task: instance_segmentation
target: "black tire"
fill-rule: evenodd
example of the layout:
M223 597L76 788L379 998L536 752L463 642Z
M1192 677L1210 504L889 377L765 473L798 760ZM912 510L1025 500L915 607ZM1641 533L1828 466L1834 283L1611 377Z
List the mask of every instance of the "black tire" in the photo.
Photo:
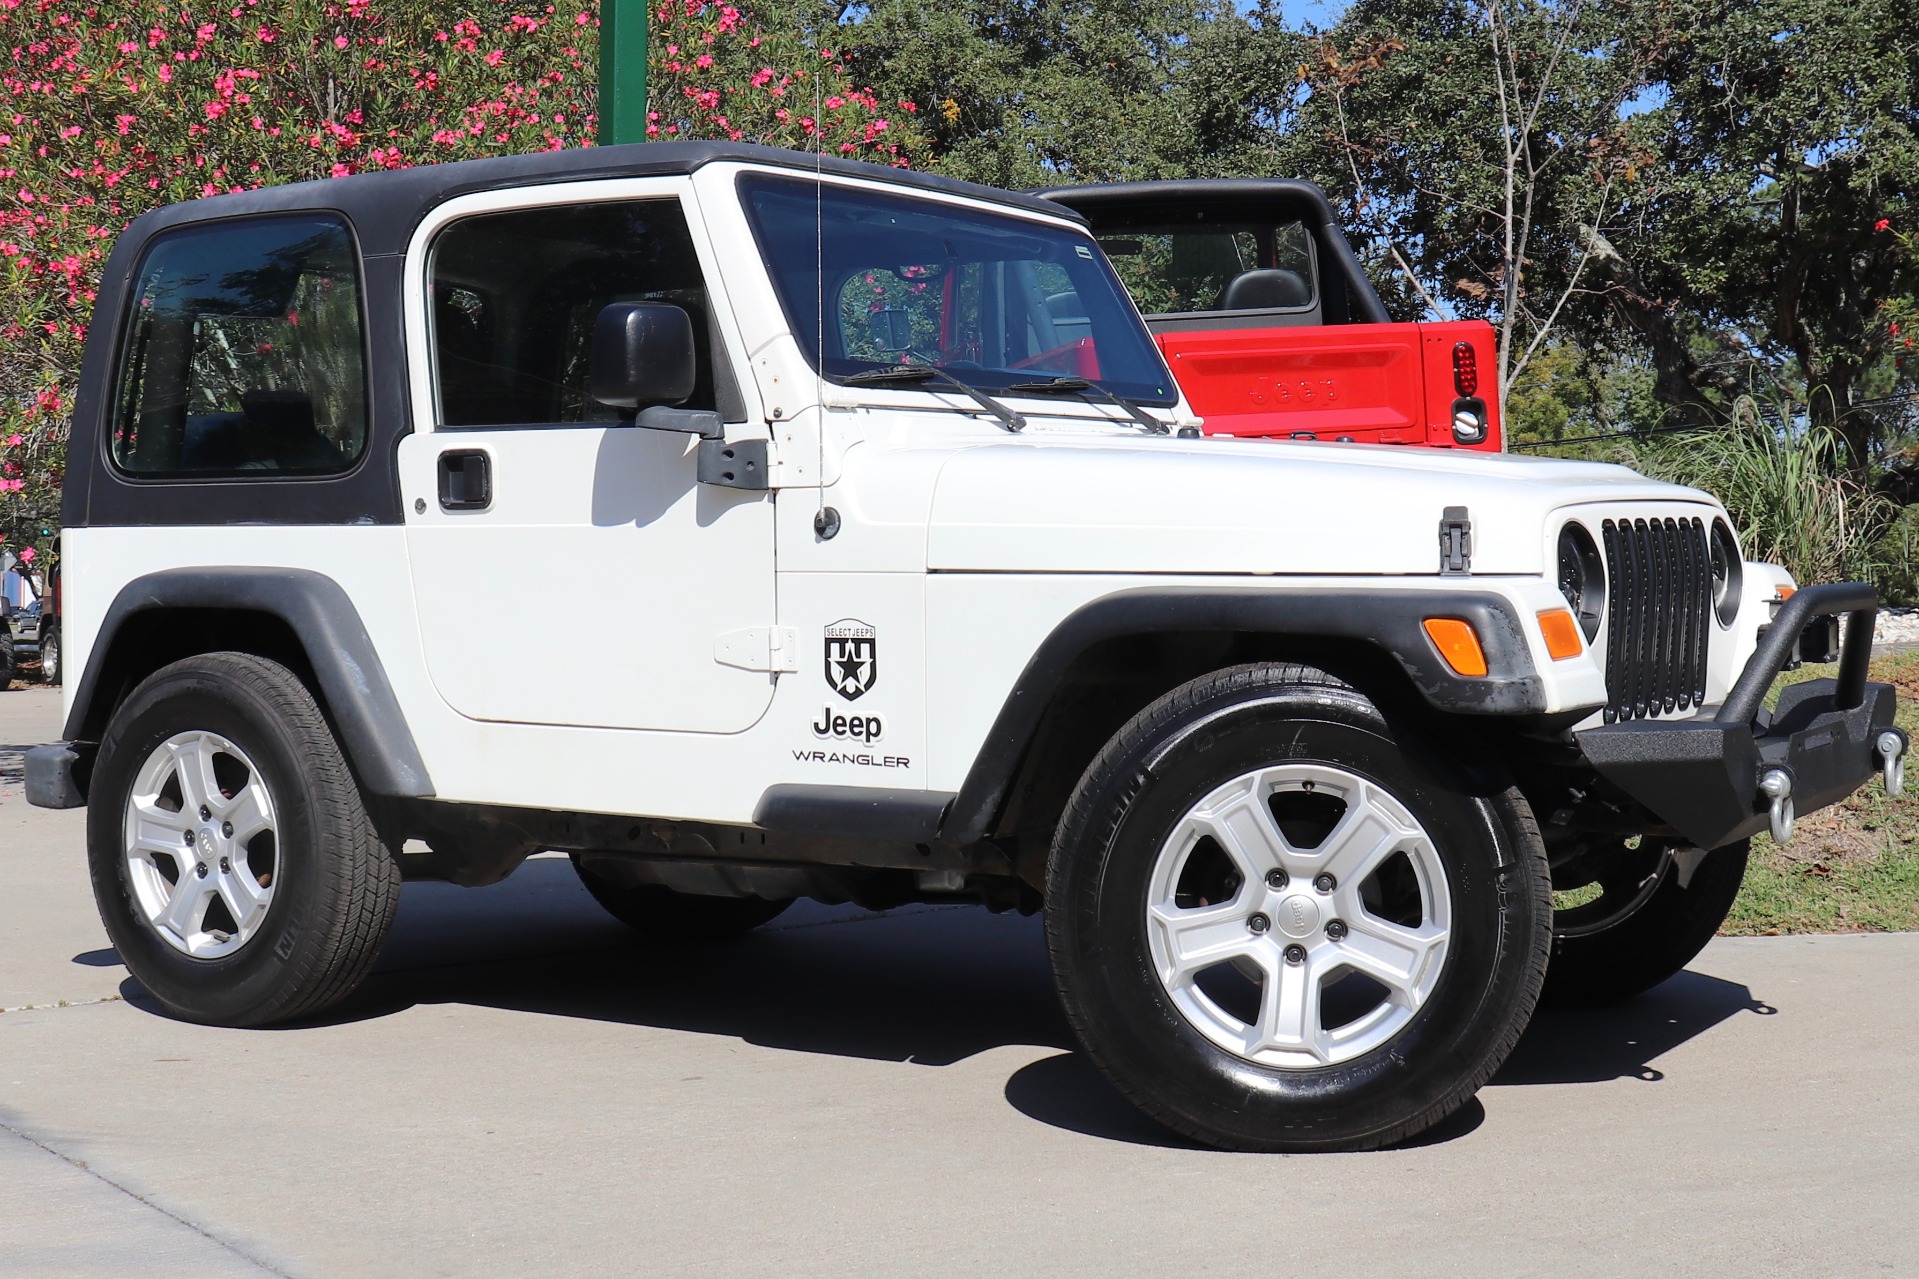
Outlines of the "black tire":
M720 941L741 935L774 919L792 905L792 898L772 900L754 897L725 897L681 893L659 885L623 885L589 868L577 854L571 858L575 870L586 889L603 908L650 943L694 945Z
M371 969L397 909L401 878L396 857L378 834L342 752L309 690L284 667L253 655L215 652L175 662L143 681L117 710L99 746L88 811L89 861L96 901L113 944L135 979L173 1015L188 1021L238 1027L258 1026L316 1013L351 993ZM246 753L270 795L277 819L270 897L256 932L229 954L196 959L169 944L139 905L123 844L123 827L132 785L152 754L178 733L215 733Z
M46 684L57 685L61 683L60 656L60 638L58 625L52 625L43 635L40 642L40 670L41 678Z
M1555 1006L1593 1006L1624 1002L1679 973L1717 933L1738 895L1749 856L1749 840L1711 851L1696 866L1686 887L1680 886L1678 868L1667 847L1647 839L1639 849L1624 849L1593 880L1602 894L1588 903L1554 912L1554 944L1543 998Z
M1529 1020L1540 989L1550 943L1550 887L1544 851L1526 800L1503 782L1472 795L1434 775L1417 744L1389 724L1361 692L1309 667L1260 663L1223 670L1182 685L1138 714L1107 744L1079 783L1060 822L1049 866L1046 921L1049 950L1065 1011L1091 1058L1124 1095L1168 1128L1209 1146L1262 1151L1363 1150L1399 1142L1440 1121L1468 1101L1505 1060ZM1445 964L1424 1002L1390 1041L1334 1065L1273 1067L1218 1046L1177 1008L1153 966L1145 916L1150 868L1181 816L1215 788L1252 770L1295 763L1332 766L1384 789L1424 827L1445 869L1451 922Z
M0 645L0 692L10 689L12 681L18 674L11 644ZM0 627L4 627L5 623L0 621Z

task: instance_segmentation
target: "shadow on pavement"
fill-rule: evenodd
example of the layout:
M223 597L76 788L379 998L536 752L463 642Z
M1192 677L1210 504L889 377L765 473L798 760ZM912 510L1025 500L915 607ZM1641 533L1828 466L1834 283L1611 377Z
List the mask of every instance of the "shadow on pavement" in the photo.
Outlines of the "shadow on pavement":
M1746 986L1686 970L1661 985L1622 1005L1600 1008L1539 1010L1511 1057L1490 1083L1497 1085L1592 1083L1621 1078L1658 1082L1666 1076L1649 1063L1741 1012L1772 1016L1778 1010L1755 998Z
M33 744L0 744L0 784L24 784L24 757L26 752L33 748Z
M415 1004L462 1003L733 1037L780 1049L942 1066L1009 1044L1067 1048L1072 1040L1053 991L1038 920L964 907L909 907L882 914L802 903L753 933L711 947L649 948L592 902L563 859L527 862L506 884L474 891L427 883L407 886L390 946L366 989L325 1017L334 1022L381 1016Z
M587 896L564 859L535 859L502 884L476 891L437 884L409 884L382 963L362 991L312 1026L382 1017L415 1005L456 1003L734 1037L750 1044L791 1050L942 1067L1003 1046L1034 1046L1061 1050L1015 1070L1003 1088L1007 1104L1036 1121L1084 1135L1134 1144L1189 1148L1126 1103L1077 1048L1054 994L1039 919L992 914L975 907L910 907L882 914L802 903L751 935L708 948L650 949ZM1739 984L1687 971L1632 1002L1615 1008L1540 1011L1493 1086L1664 1079L1654 1060L1738 1014L1775 1012ZM1405 1146L1433 1145L1467 1135L1485 1120L1477 1100ZM73 962L93 967L118 963L114 951L77 954ZM135 1005L158 1011L130 979L122 988Z
M1149 1119L1115 1090L1081 1051L1074 1050L1047 1057L1020 1068L1009 1077L1003 1091L1006 1100L1015 1110L1042 1123L1078 1134L1133 1144L1175 1149L1201 1148Z

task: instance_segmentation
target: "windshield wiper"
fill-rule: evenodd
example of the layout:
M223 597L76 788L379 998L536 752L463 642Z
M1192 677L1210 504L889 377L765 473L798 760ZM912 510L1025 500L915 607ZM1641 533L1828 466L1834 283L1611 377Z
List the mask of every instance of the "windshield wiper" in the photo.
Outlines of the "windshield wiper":
M1026 425L1025 417L993 397L961 380L939 367L930 365L900 365L895 367L875 369L848 376L840 380L846 386L867 386L938 381L951 385L971 398L995 417L1010 432L1021 432Z
M1098 382L1075 376L1061 376L1044 381L1014 383L1005 388L1009 392L1046 394L1065 393L1085 394L1091 392L1122 409L1151 434L1169 434L1169 428L1146 412L1135 402L1112 391Z

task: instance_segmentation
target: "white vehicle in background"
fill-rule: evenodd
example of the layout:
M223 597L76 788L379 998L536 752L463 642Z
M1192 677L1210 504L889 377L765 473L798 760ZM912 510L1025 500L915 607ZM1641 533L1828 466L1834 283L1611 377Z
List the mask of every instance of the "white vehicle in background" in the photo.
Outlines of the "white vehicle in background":
M1085 226L1058 204L926 176L743 146L663 143L445 165L218 197L144 215L121 238L107 269L84 369L65 493L67 740L29 755L31 800L87 808L90 864L103 920L135 978L178 1017L241 1026L305 1016L348 995L369 971L408 876L491 883L538 849L566 850L605 907L660 945L688 945L751 929L800 896L879 907L934 900L1041 911L1065 1009L1093 1059L1147 1114L1204 1143L1258 1150L1362 1149L1405 1139L1460 1107L1503 1061L1541 997L1622 998L1679 970L1715 930L1740 883L1748 835L1839 799L1903 757L1890 687L1864 681L1874 595L1856 584L1799 589L1771 566L1744 564L1718 502L1617 468L1466 453L1203 438L1138 314ZM542 679L512 678L489 618L501 584L534 575L557 597ZM1853 618L1840 675L1761 698L1798 649L1824 650L1839 614ZM1596 889L1556 918L1553 888Z

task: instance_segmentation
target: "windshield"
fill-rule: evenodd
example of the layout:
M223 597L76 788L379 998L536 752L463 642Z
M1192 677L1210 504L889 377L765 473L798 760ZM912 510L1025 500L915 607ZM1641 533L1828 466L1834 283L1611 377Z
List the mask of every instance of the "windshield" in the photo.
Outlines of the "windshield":
M751 174L741 180L742 197L789 322L807 356L832 380L905 363L938 365L966 383L991 392L1057 375L1093 379L1120 395L1148 404L1170 407L1177 396L1164 364L1105 259L1083 232L972 208L840 186Z

